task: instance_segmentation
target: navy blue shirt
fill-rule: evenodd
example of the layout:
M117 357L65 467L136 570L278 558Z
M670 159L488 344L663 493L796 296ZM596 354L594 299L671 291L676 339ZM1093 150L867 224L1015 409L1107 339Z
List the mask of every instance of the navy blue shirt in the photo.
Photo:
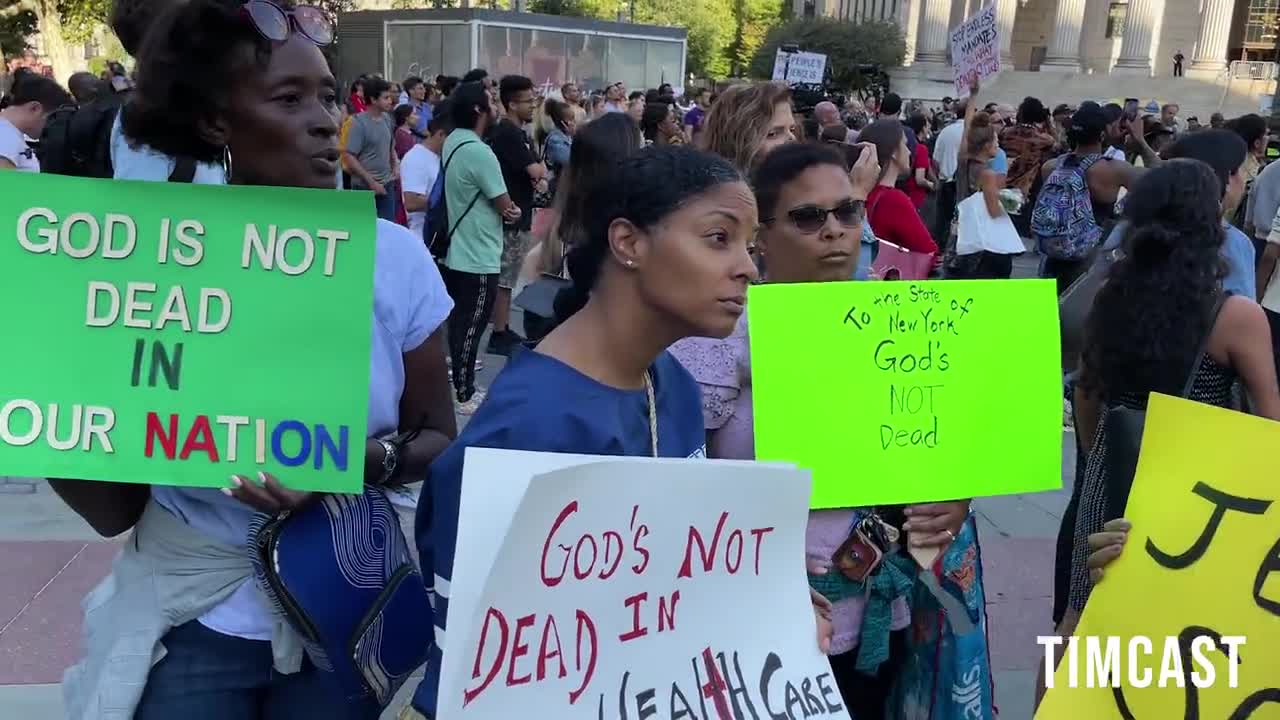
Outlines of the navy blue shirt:
M599 383L558 360L533 350L519 353L495 380L485 401L457 439L431 465L419 499L414 527L423 576L433 583L434 609L428 606L439 637L447 625L448 589L452 576L465 448L474 447L617 456L648 456L652 454L647 392L643 390L623 390ZM686 369L665 352L651 365L658 422L658 454L662 457L686 458L705 455L705 438L700 389ZM430 717L435 715L441 667L441 648L432 645L424 679L413 696L414 708ZM501 486L503 479L493 478L494 486Z

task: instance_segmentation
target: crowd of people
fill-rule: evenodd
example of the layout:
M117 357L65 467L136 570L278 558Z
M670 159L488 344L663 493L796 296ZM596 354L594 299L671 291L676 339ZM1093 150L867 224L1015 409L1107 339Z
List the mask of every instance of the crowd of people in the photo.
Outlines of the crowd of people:
M754 459L753 414L746 294L751 283L890 281L875 259L888 250L916 256L919 278L1010 278L1018 255L1039 255L1038 275L1056 280L1063 301L1065 394L1078 457L1072 500L1060 530L1053 623L1068 634L1094 585L1125 543L1123 510L1132 478L1109 460L1109 419L1114 408L1142 408L1153 390L1280 420L1277 368L1280 303L1280 164L1266 165L1267 123L1254 114L1197 127L1170 104L1148 117L1120 104L1048 105L1029 97L1016 109L980 101L980 89L931 109L889 94L871 105L819 103L808 117L796 115L787 86L763 81L675 96L669 86L629 93L620 82L588 95L572 82L546 93L526 77L474 70L461 78L361 78L342 94L321 51L334 34L327 16L313 8L260 0L192 0L142 13L147 0L117 0L112 24L138 64L104 135L110 178L361 190L378 216L365 481L372 492L419 483L413 545L432 601L401 620L447 630L465 448L478 446L581 454ZM87 598L85 654L63 683L69 718L352 718L316 661L302 652L296 619L272 604L244 544L258 518L315 506L314 496L286 489L275 477L237 474L225 490L51 479L60 497L105 536L133 531L108 579ZM817 630L845 703L856 718L994 718L993 683L984 637L965 660L980 671L980 690L961 705L948 693L957 668L951 612L986 626L977 530L968 499L812 512L806 547L814 617L774 619ZM28 144L72 98L50 78L21 77L0 113L0 167L39 172L42 156ZM887 528L883 563L870 575L850 576L835 559L866 524ZM433 717L441 668L441 644L429 644L425 674L404 717ZM513 292L528 281L550 283L555 303L542 315L526 309L523 335L512 323ZM917 582L908 548L937 548L944 600ZM476 382L484 333L487 351L510 359L487 391ZM459 433L454 411L471 418Z

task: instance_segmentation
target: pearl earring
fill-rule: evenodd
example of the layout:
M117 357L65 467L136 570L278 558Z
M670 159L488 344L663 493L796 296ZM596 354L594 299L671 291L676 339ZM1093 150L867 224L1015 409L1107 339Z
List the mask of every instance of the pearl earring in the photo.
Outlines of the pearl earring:
M627 267L631 267L635 264L633 260L627 260L625 263Z

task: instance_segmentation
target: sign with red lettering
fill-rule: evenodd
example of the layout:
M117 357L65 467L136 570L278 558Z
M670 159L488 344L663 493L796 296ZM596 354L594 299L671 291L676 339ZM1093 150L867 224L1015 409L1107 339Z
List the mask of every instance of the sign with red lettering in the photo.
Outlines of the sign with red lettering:
M752 463L573 456L469 448L466 468L438 709L442 719L510 718L515 707L521 716L544 718L697 718L788 717L849 718L827 661L818 648L804 565L804 539L810 488L808 473L787 467ZM497 495L515 495L498 503L497 520L490 499ZM494 477L504 477L503 492L494 493ZM512 489L506 479L524 477ZM476 538L472 524L489 537Z

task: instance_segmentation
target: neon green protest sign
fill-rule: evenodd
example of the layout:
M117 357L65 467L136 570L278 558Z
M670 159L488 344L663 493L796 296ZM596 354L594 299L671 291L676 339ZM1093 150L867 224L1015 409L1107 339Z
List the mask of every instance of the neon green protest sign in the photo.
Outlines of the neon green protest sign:
M0 290L6 348L0 367L0 474L226 488L230 475L269 471L293 488L341 492L358 491L362 484L368 396L375 220L367 194L298 189L128 182L0 172L0 263L7 277Z
M763 284L750 288L748 301L756 459L794 463L813 472L812 508L831 508L957 499L1060 488L1062 387L1056 290L1053 281L1028 280L956 281Z

